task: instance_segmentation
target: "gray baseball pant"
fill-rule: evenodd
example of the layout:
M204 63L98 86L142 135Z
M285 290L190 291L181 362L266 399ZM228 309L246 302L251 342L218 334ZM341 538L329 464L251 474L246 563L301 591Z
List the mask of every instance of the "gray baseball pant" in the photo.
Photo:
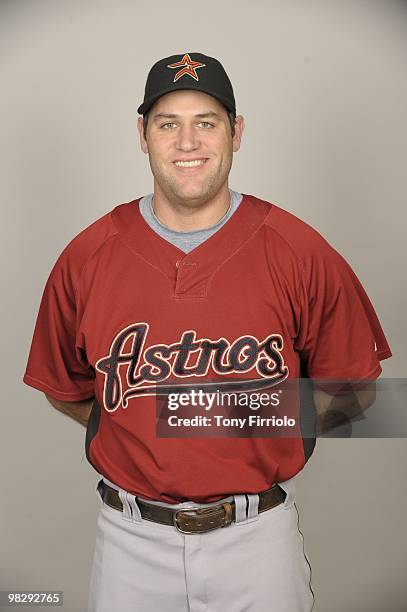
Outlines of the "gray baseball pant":
M137 504L137 498L105 479L106 483L118 490L123 506L123 513L102 503L97 522L96 542L90 584L87 612L312 612L314 598L311 583L311 569L305 554L303 537L299 529L299 518L295 498L295 485L292 479L278 484L288 493L285 501L277 507L258 514L258 496L248 494L249 501L247 515L245 494L229 496L215 503L234 500L236 505L236 522L227 527L200 534L182 534L174 527L156 523L142 519ZM153 501L170 508L205 507L214 504L200 504L189 502L173 505Z

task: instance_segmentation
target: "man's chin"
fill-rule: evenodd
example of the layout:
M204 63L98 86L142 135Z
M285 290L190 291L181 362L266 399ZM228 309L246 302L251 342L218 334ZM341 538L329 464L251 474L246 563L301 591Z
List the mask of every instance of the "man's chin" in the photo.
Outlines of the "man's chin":
M208 190L204 189L199 190L195 189L186 189L184 190L177 190L174 194L175 198L180 202L190 203L190 204L194 203L198 204L201 202L206 202L210 197L210 193Z

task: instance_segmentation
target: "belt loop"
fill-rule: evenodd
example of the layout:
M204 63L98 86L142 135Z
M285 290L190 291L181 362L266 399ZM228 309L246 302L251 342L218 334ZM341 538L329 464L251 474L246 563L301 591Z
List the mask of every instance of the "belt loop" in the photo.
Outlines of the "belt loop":
M100 479L97 484L96 489L95 487L95 492L98 497L99 501L102 501L103 504L103 490L104 484L103 479Z
M136 496L128 494L127 495L127 499L132 510L133 518L133 522L141 523L142 522L142 518L140 509L138 505Z
M131 522L133 521L131 509L128 499L128 493L122 489L119 489L118 493L123 506L122 516L123 520L126 520Z
M286 493L286 497L282 505L286 508L290 507L295 499L296 495L296 487L295 483L294 478L289 479L289 480L277 483Z
M248 500L248 510L247 514L248 522L250 522L258 520L259 516L258 510L259 500L259 495L257 494L247 494Z
M243 494L235 494L234 496L233 494L235 505L235 523L239 523L246 520L246 496Z

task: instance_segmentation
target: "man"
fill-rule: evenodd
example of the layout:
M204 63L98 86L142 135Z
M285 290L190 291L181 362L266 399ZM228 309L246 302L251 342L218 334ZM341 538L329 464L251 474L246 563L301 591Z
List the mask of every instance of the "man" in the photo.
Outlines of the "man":
M118 206L76 236L62 253L50 274L40 307L24 382L44 392L52 405L86 426L86 457L102 477L96 490L102 499L87 612L144 610L236 612L310 612L314 603L310 569L298 523L294 478L314 451L315 435L305 435L298 418L290 418L277 436L272 434L274 423L269 407L278 405L292 417L298 416L300 376L315 381L316 434L325 432L365 410L375 400L374 382L381 372L380 361L392 355L372 305L350 266L314 229L283 209L250 195L231 190L227 184L234 153L240 149L245 120L236 111L233 87L219 60L198 53L185 53L157 61L149 71L138 126L142 151L148 155L155 185L152 194ZM257 416L266 415L266 428L255 419L260 392L271 391ZM223 413L222 399L232 395L234 403ZM297 425L296 436L289 432L289 421Z

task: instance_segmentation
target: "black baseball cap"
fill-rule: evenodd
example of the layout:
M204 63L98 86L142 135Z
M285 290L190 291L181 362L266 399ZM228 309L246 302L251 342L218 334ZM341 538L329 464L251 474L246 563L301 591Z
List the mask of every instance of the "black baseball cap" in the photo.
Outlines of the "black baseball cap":
M233 88L229 78L221 63L216 59L200 53L191 52L173 55L158 61L151 68L147 78L143 103L138 107L137 112L143 115L148 111L158 98L167 93L179 90L195 90L204 92L216 98L230 111L236 115L236 108Z

